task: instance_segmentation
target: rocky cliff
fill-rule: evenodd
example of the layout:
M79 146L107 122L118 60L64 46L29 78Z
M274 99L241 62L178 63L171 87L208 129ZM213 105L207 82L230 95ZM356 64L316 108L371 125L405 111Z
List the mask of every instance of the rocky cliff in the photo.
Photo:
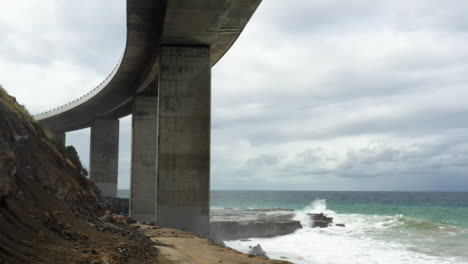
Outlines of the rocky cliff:
M99 193L93 182L85 177L85 172L72 148L65 148L48 132L42 128L14 98L10 96L0 86L0 263L155 263L157 252L148 238L126 225L101 220L104 213L100 206Z

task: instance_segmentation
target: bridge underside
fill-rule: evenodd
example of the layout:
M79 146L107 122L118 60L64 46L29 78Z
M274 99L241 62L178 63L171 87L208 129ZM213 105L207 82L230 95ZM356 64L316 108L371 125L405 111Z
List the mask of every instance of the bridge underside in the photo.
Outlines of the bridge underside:
M231 46L243 29L259 4L261 0L200 0L196 1L176 0L159 1L128 0L128 31L127 50L119 68L101 92L70 109L61 109L58 114L47 113L39 120L64 141L66 132L91 126L90 178L94 180L104 196L115 197L117 193L117 183L119 128L119 118L132 113L132 141L130 215L139 222L154 222L161 226L171 227L203 234L209 234L210 161L211 82L211 68ZM149 22L154 15L154 22Z

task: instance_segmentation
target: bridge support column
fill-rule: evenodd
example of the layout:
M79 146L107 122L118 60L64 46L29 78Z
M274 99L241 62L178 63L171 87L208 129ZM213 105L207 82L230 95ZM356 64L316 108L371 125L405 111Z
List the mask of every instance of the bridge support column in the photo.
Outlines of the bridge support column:
M118 166L119 142L119 119L97 119L91 127L90 165L90 178L94 180L96 184L99 188L103 197L117 197Z
M156 163L157 143L157 96L146 96L140 95L135 97L133 101L132 132L132 149L131 182L130 207L130 216L136 220L142 222L152 222L156 221L156 195L157 173Z
M202 234L209 234L210 163L210 133L211 111L211 77L210 48L198 46L162 46L160 51L159 98L159 105L158 133L159 138L158 155L157 217L157 225L176 228Z

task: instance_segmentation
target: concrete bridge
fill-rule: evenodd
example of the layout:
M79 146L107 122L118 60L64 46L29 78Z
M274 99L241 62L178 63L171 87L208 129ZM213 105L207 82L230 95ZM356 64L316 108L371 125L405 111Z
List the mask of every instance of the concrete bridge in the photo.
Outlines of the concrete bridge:
M209 234L210 158L211 87L211 67L218 62L233 44L262 0L127 0L127 35L126 48L123 56L109 76L98 86L85 95L67 104L35 116L36 119L64 141L66 132L91 127L90 154L90 176L102 191L103 196L115 197L117 193L118 166L119 118L132 114L132 149L130 215L138 221L155 221L158 225L177 228L204 234Z

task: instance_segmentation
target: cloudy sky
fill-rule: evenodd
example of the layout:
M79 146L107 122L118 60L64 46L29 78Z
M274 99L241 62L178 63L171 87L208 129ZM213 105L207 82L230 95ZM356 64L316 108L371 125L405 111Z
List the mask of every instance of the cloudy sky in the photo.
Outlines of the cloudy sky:
M350 190L415 190L468 191L468 15L468 1L418 0L409 1L363 0L264 0L246 29L228 54L213 68L212 137L212 189ZM33 113L44 111L81 96L99 84L112 69L124 50L125 36L125 0L48 0L16 0L0 3L0 83ZM129 183L131 119L127 117L121 120L119 188L127 188ZM76 146L85 164L89 158L89 129L67 133L67 143Z

